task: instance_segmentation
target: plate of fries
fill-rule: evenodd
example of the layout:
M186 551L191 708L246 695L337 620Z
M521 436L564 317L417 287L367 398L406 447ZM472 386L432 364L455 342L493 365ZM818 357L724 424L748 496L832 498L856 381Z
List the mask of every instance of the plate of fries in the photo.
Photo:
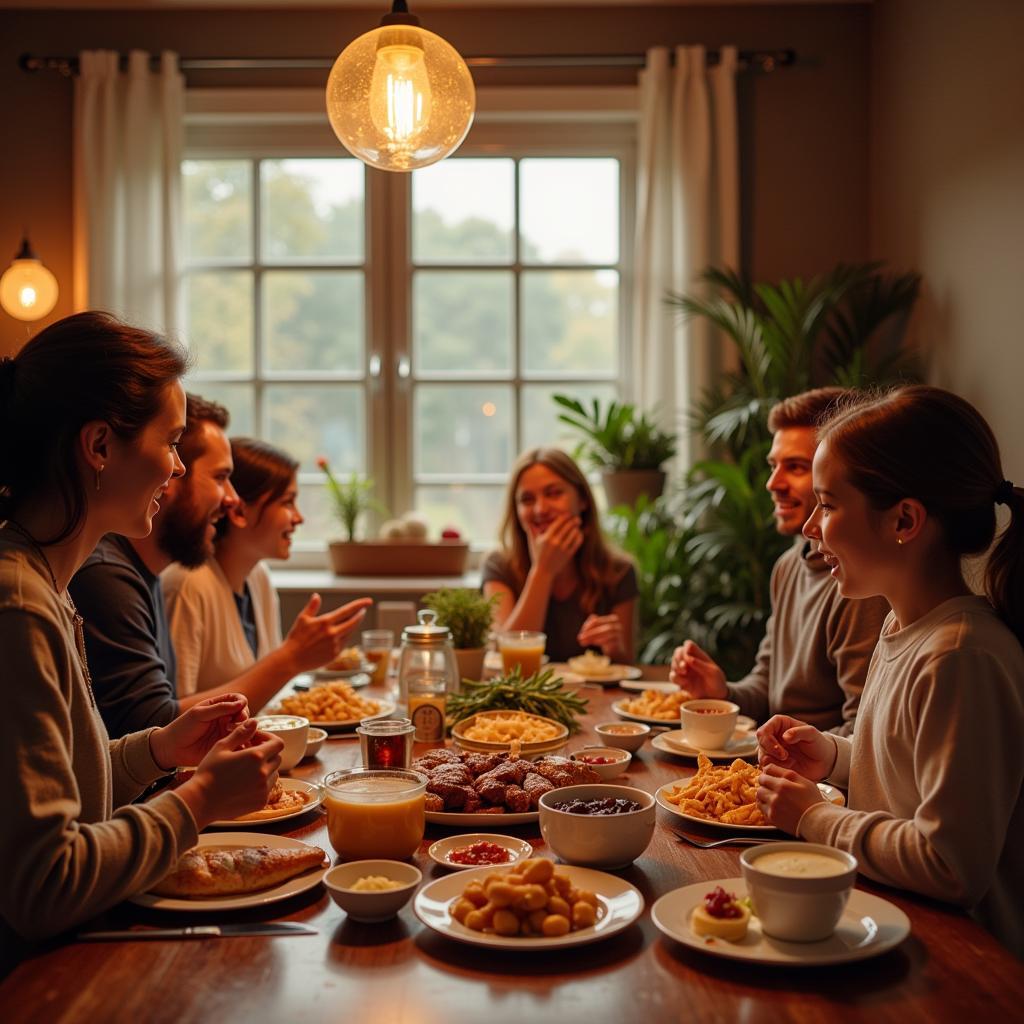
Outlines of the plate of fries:
M612 703L612 711L621 718L653 725L663 725L670 722L678 723L680 716L680 708L682 704L694 699L688 691L680 689L670 692L666 692L662 690L646 689L637 697L621 699Z
M334 682L316 686L305 692L296 692L281 699L276 706L267 710L267 714L282 714L295 715L307 718L312 726L322 728L329 732L355 728L365 718L388 717L395 709L395 704L390 701L369 699L357 695L350 684L343 682Z
M715 765L703 753L698 758L698 770L693 777L664 785L655 794L657 803L672 816L710 827L754 832L777 831L775 827L769 824L756 804L757 779L762 770L757 766L736 758L730 765ZM819 783L818 787L825 799L840 805L845 802L841 792L830 785Z

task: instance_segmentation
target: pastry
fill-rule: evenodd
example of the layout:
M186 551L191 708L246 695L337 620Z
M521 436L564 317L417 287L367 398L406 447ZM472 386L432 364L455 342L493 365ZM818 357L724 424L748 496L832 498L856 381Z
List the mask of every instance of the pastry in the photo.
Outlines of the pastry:
M300 810L307 803L309 798L307 793L300 790L285 790L279 781L274 786L264 807L251 813L239 816L233 820L240 822L249 822L276 818Z
M191 849L180 858L174 870L150 890L156 895L175 897L202 897L246 894L269 888L322 864L326 855L319 847L306 846L302 848L238 847L203 846Z

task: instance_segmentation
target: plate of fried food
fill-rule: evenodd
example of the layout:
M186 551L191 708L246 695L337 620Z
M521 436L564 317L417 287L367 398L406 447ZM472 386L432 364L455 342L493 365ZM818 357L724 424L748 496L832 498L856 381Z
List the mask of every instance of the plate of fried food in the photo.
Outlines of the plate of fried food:
M680 706L694 698L690 692L680 689L667 692L660 689L646 689L637 697L621 699L612 703L611 707L614 713L622 718L654 725L663 725L669 722L678 722L680 715Z
M571 657L564 663L552 663L549 667L559 674L569 673L581 677L588 682L604 685L613 685L623 680L633 680L641 678L642 670L637 667L613 663L608 656L587 649L582 655Z
M729 766L715 765L705 754L698 754L698 771L692 777L662 786L655 794L656 802L674 817L711 827L754 832L777 831L766 819L756 804L757 779L762 769L757 766L736 758ZM845 801L841 791L829 785L819 782L818 787L825 799L841 806Z
M558 756L546 755L530 760L499 752L483 753L437 748L427 751L412 762L412 769L427 775L426 818L428 823L453 827L492 830L497 827L538 822L538 802L543 793L565 786L599 782L599 776L587 765Z
M279 778L272 789L263 808L237 818L212 822L210 826L219 828L256 827L268 823L273 823L297 817L319 806L323 797L319 787L299 779Z
M421 889L415 896L414 911L426 926L451 939L468 944L508 950L540 950L578 946L602 940L630 926L644 910L644 898L635 886L612 874L580 867L556 865L549 859L535 857L521 861L509 869L478 868L437 879Z
M495 710L475 713L452 726L452 737L462 749L478 752L512 752L513 746L524 755L549 752L564 746L568 738L568 728L563 724L552 719L518 710Z
M328 865L327 855L321 848L284 836L243 832L223 832L200 835L196 846L182 855L172 872L146 892L131 898L131 902L149 908L173 911L223 911L263 905L285 899L313 888L319 884Z
M369 699L359 696L350 684L341 681L328 683L282 698L277 706L267 710L267 714L283 714L300 716L308 719L311 725L325 730L330 733L355 728L364 718L385 717L394 711L395 705L390 701Z
M373 673L374 665L366 659L361 648L353 646L344 648L326 665L310 673L315 680L330 680L350 678L358 674Z

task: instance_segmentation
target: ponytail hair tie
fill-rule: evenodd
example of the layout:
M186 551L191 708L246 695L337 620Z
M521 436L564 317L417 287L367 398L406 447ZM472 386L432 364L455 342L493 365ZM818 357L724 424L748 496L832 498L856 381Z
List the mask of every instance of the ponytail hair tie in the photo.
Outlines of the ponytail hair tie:
M995 503L999 505L1009 505L1013 496L1014 490L1014 486L1012 482L1008 480L1003 480L997 487L994 498Z

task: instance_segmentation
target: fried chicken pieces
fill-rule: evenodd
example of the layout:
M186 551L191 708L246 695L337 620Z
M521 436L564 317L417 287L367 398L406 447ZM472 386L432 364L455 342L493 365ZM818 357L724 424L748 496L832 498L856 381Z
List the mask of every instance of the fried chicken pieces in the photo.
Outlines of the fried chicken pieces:
M427 752L413 762L412 769L428 775L426 810L432 811L497 814L535 811L542 794L554 788L600 781L597 773L584 764L555 756L547 756L534 761L513 758L506 754L459 753L449 749L439 748Z

